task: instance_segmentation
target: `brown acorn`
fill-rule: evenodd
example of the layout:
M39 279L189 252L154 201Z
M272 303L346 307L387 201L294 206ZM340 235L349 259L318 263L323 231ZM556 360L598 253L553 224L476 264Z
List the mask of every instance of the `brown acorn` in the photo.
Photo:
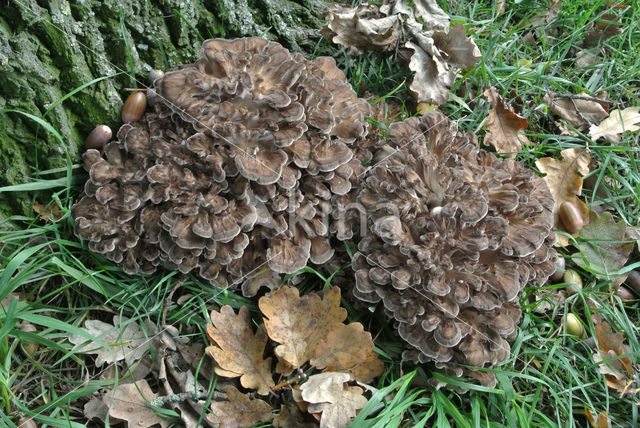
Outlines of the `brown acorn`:
M632 291L628 288L622 285L620 285L617 291L617 296L624 302L628 302L636 299L636 297Z
M36 422L31 418L30 418L23 417L18 420L18 424L17 424L19 428L38 428L38 426Z
M123 106L121 116L123 122L128 123L139 120L143 115L146 108L147 101L146 100L146 95L141 91L135 91L128 97Z
M109 142L112 136L112 132L110 128L106 125L100 125L95 127L87 137L85 141L85 149L95 149L99 150L108 142Z
M560 221L562 225L564 230L569 233L575 233L579 231L584 225L584 221L579 211L575 205L570 202L566 201L560 205L558 213Z
M33 356L37 352L39 345L31 342L25 341L22 344L22 348L24 352L31 356ZM25 323L21 326L20 330L24 332L34 332L38 331L34 325L30 323Z
M637 294L640 295L640 274L637 270L633 270L631 271L630 271L624 283L626 285L633 291Z

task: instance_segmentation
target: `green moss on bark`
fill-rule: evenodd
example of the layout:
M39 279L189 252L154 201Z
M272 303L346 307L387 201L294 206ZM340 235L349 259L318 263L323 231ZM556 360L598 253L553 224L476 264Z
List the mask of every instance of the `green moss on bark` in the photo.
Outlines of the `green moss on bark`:
M0 187L30 181L39 170L64 167L68 156L75 162L79 161L84 138L96 124L107 124L115 130L119 125L119 111L126 94L122 89L131 85L129 71L130 59L139 82L145 86L147 72L153 68L165 69L186 62L191 62L198 57L202 38L257 35L281 42L289 48L311 52L318 39L317 29L322 25L321 13L326 4L323 0L149 0L137 2L121 2L114 0L41 0L37 1L17 0L0 7L0 108L16 109L44 118L63 136L64 145L35 123L16 113L0 113ZM3 192L0 196L0 214L30 214L32 195ZM47 112L52 105L74 89L100 77L122 73L115 77L101 81L77 93ZM122 17L124 24L124 33L120 23Z

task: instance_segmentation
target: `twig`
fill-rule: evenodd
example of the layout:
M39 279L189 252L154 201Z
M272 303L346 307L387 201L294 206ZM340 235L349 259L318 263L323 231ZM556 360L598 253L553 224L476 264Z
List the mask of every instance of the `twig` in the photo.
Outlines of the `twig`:
M150 401L150 405L157 407L162 407L167 404L172 403L179 403L191 400L197 401L208 397L208 392L190 391L192 392L185 392L177 394L170 394L166 396L159 396ZM225 393L214 391L213 398L217 400L224 400L229 399Z
M579 100L592 101L605 104L614 105L618 103L614 101L606 100L595 97L584 95L570 94L566 94L548 93L553 98L565 98L573 100Z

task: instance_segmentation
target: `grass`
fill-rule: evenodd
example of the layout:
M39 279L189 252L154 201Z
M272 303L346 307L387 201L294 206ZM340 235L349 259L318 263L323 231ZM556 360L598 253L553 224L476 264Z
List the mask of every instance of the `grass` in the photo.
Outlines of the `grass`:
M74 353L67 337L71 334L84 334L80 327L87 318L111 322L113 315L124 316L137 323L172 324L195 342L204 342L207 314L213 305L249 306L255 312L256 303L192 277L187 277L178 293L170 299L172 290L181 279L175 271L130 277L117 266L93 254L72 234L71 206L84 177L79 166L71 163L65 171L39 171L40 180L0 191L49 191L62 212L61 218L46 221L36 216L11 218L20 228L0 234L0 298L3 308L0 312L0 419L5 426L15 426L20 416L33 417L37 422L51 426L85 426L81 408L95 391L116 385L121 379L100 379L103 367L96 367L88 356ZM632 361L638 362L640 350L638 339L638 301L622 302L606 283L567 261L569 267L578 270L585 284L582 291L541 311L540 289L526 289L522 296L523 319L508 362L493 369L499 384L490 390L464 379L448 379L428 365L414 369L400 364L401 344L389 326L370 313L347 306L350 320L360 320L376 339L376 347L388 370L374 385L378 389L352 426L519 427L586 427L585 407L596 413L606 411L614 426L640 427L636 397L623 397L609 387L592 359L593 350L563 329L562 318L571 311L582 320L588 337L595 337L593 318L597 313L626 337ZM545 156L557 157L564 148L588 146L594 161L584 199L589 207L609 207L617 221L636 226L640 215L639 134L626 134L617 146L590 141L587 135L560 135L554 118L542 101L546 93L568 94L605 92L621 108L640 105L639 7L632 7L621 14L623 34L599 42L595 49L598 61L591 66L576 66L575 59L589 28L600 20L606 1L563 1L556 20L531 25L531 18L546 16L550 4L528 0L509 4L504 14L497 16L490 1L451 1L447 9L453 21L463 23L482 51L482 60L473 68L463 72L452 90L458 98L439 107L464 129L483 135L489 106L482 98L483 89L492 85L530 122L527 133L532 142L516 158L535 170L535 160ZM357 92L379 102L399 104L402 117L414 114L416 106L408 92L411 76L392 55L372 54L350 57L324 40L317 48L317 54L333 52ZM301 287L308 291L331 282L331 272L318 272L308 269ZM468 392L432 388L430 378L434 376ZM55 135L56 131L43 119L21 113ZM40 345L33 355L23 351L28 342ZM534 43L525 43L526 35L539 29ZM564 287L563 283L543 287L553 292ZM36 332L21 329L26 323L36 326ZM628 265L640 260L634 249ZM560 254L568 256L573 251L560 249Z

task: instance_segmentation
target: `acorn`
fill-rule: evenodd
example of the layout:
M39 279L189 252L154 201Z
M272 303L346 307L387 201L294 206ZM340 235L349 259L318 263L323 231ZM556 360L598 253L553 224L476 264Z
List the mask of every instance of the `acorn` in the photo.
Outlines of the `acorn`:
M571 295L578 293L583 288L583 284L582 280L580 276L575 270L567 269L563 275L563 281L567 284L566 288L567 292Z
M617 296L624 302L628 302L636 299L636 298L633 292L628 288L622 285L620 285L617 291Z
M558 215L562 226L565 231L572 234L578 232L584 225L584 221L581 214L576 206L572 202L564 201L560 206L558 211Z
M640 274L637 270L633 270L631 271L630 271L624 283L626 285L633 291L637 294L640 295Z
M121 116L123 122L128 123L139 120L143 115L146 108L146 95L141 91L135 91L128 97L123 106Z
M22 350L30 356L33 356L37 351L39 346L34 343L26 341L22 341ZM21 326L20 330L24 332L36 332L37 328L33 324L29 323L25 323Z
M556 270L550 277L552 283L556 283L562 280L565 270L566 262L565 264L565 259L562 257L558 257L555 262Z
M165 73L161 70L157 69L153 69L149 71L148 78L149 82L153 85L156 80L163 77Z
M23 417L18 420L17 426L20 428L38 428L38 426L36 422L31 418L30 418Z
M566 331L568 333L579 337L583 339L586 337L586 333L582 324L577 316L572 313L568 313L564 320Z
M95 127L87 137L85 141L85 149L95 149L100 150L105 144L109 142L112 136L112 130L106 125L100 125Z

